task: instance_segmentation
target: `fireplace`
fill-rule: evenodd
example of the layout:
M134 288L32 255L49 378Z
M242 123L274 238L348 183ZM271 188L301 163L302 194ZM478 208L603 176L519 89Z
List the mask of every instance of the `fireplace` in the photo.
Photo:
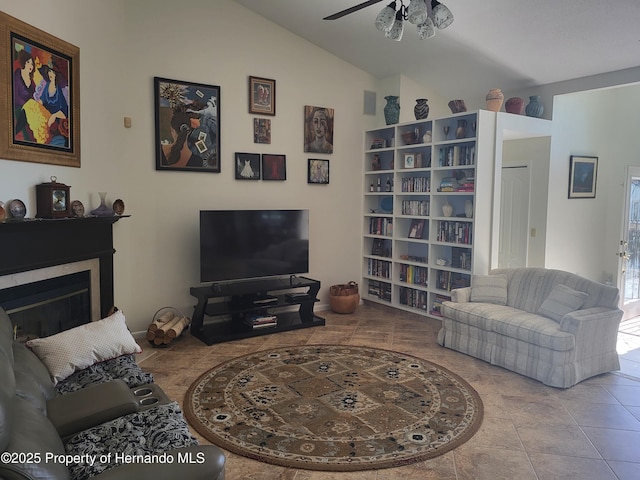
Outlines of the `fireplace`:
M89 217L76 219L34 220L0 223L0 303L8 312L14 325L16 335L21 337L46 336L107 316L114 304L113 281L113 245L112 224L122 217Z

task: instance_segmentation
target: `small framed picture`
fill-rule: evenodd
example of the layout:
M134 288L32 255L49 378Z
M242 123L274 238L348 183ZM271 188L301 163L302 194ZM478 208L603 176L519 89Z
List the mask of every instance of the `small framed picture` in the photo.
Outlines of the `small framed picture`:
M415 167L415 154L413 153L405 153L404 156L404 168L406 169L410 169Z
M584 156L576 156L572 155L570 159L569 184L568 198L595 198L596 194L596 184L598 157Z
M249 113L275 116L276 112L276 80L249 76Z
M255 118L254 121L254 143L261 144L271 144L271 119Z
M235 153L235 178L238 180L259 180L261 176L261 169L260 154L254 153Z
M286 155L262 154L262 180L277 180L282 181L286 180Z
M408 235L408 238L422 239L423 232L425 223L425 220L419 219L412 220Z
M308 184L329 184L329 160L323 159L308 159Z

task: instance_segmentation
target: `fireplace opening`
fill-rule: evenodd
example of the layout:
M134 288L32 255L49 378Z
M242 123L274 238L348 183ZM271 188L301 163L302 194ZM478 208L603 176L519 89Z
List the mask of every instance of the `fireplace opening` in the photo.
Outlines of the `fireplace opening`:
M41 280L0 290L0 305L8 314L14 326L14 336L22 341L37 337L45 337L87 323L91 321L91 272L86 270L53 278Z

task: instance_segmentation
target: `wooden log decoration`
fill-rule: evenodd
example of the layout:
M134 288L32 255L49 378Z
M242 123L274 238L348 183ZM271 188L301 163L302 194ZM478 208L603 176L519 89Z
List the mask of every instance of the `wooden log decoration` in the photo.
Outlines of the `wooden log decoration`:
M155 331L156 337L158 337L163 338L171 328L181 320L181 317L174 316L171 320L162 325Z
M190 324L190 319L187 317L182 317L167 330L165 335L165 339L173 340L181 335L182 331Z
M160 327L170 321L175 317L175 315L172 311L168 311L156 319L149 325L148 330L149 331L155 331Z

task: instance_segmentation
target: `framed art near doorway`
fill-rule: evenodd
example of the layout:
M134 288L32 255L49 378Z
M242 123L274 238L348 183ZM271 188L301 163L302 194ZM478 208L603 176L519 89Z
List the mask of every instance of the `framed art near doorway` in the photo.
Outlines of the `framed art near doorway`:
M596 185L597 175L598 157L586 156L578 156L572 155L570 158L569 187L568 198L595 198L596 194Z
M0 11L0 53L4 67L0 73L0 88L2 95L0 102L0 158L30 162L76 167L80 167L80 97L79 74L79 48Z

